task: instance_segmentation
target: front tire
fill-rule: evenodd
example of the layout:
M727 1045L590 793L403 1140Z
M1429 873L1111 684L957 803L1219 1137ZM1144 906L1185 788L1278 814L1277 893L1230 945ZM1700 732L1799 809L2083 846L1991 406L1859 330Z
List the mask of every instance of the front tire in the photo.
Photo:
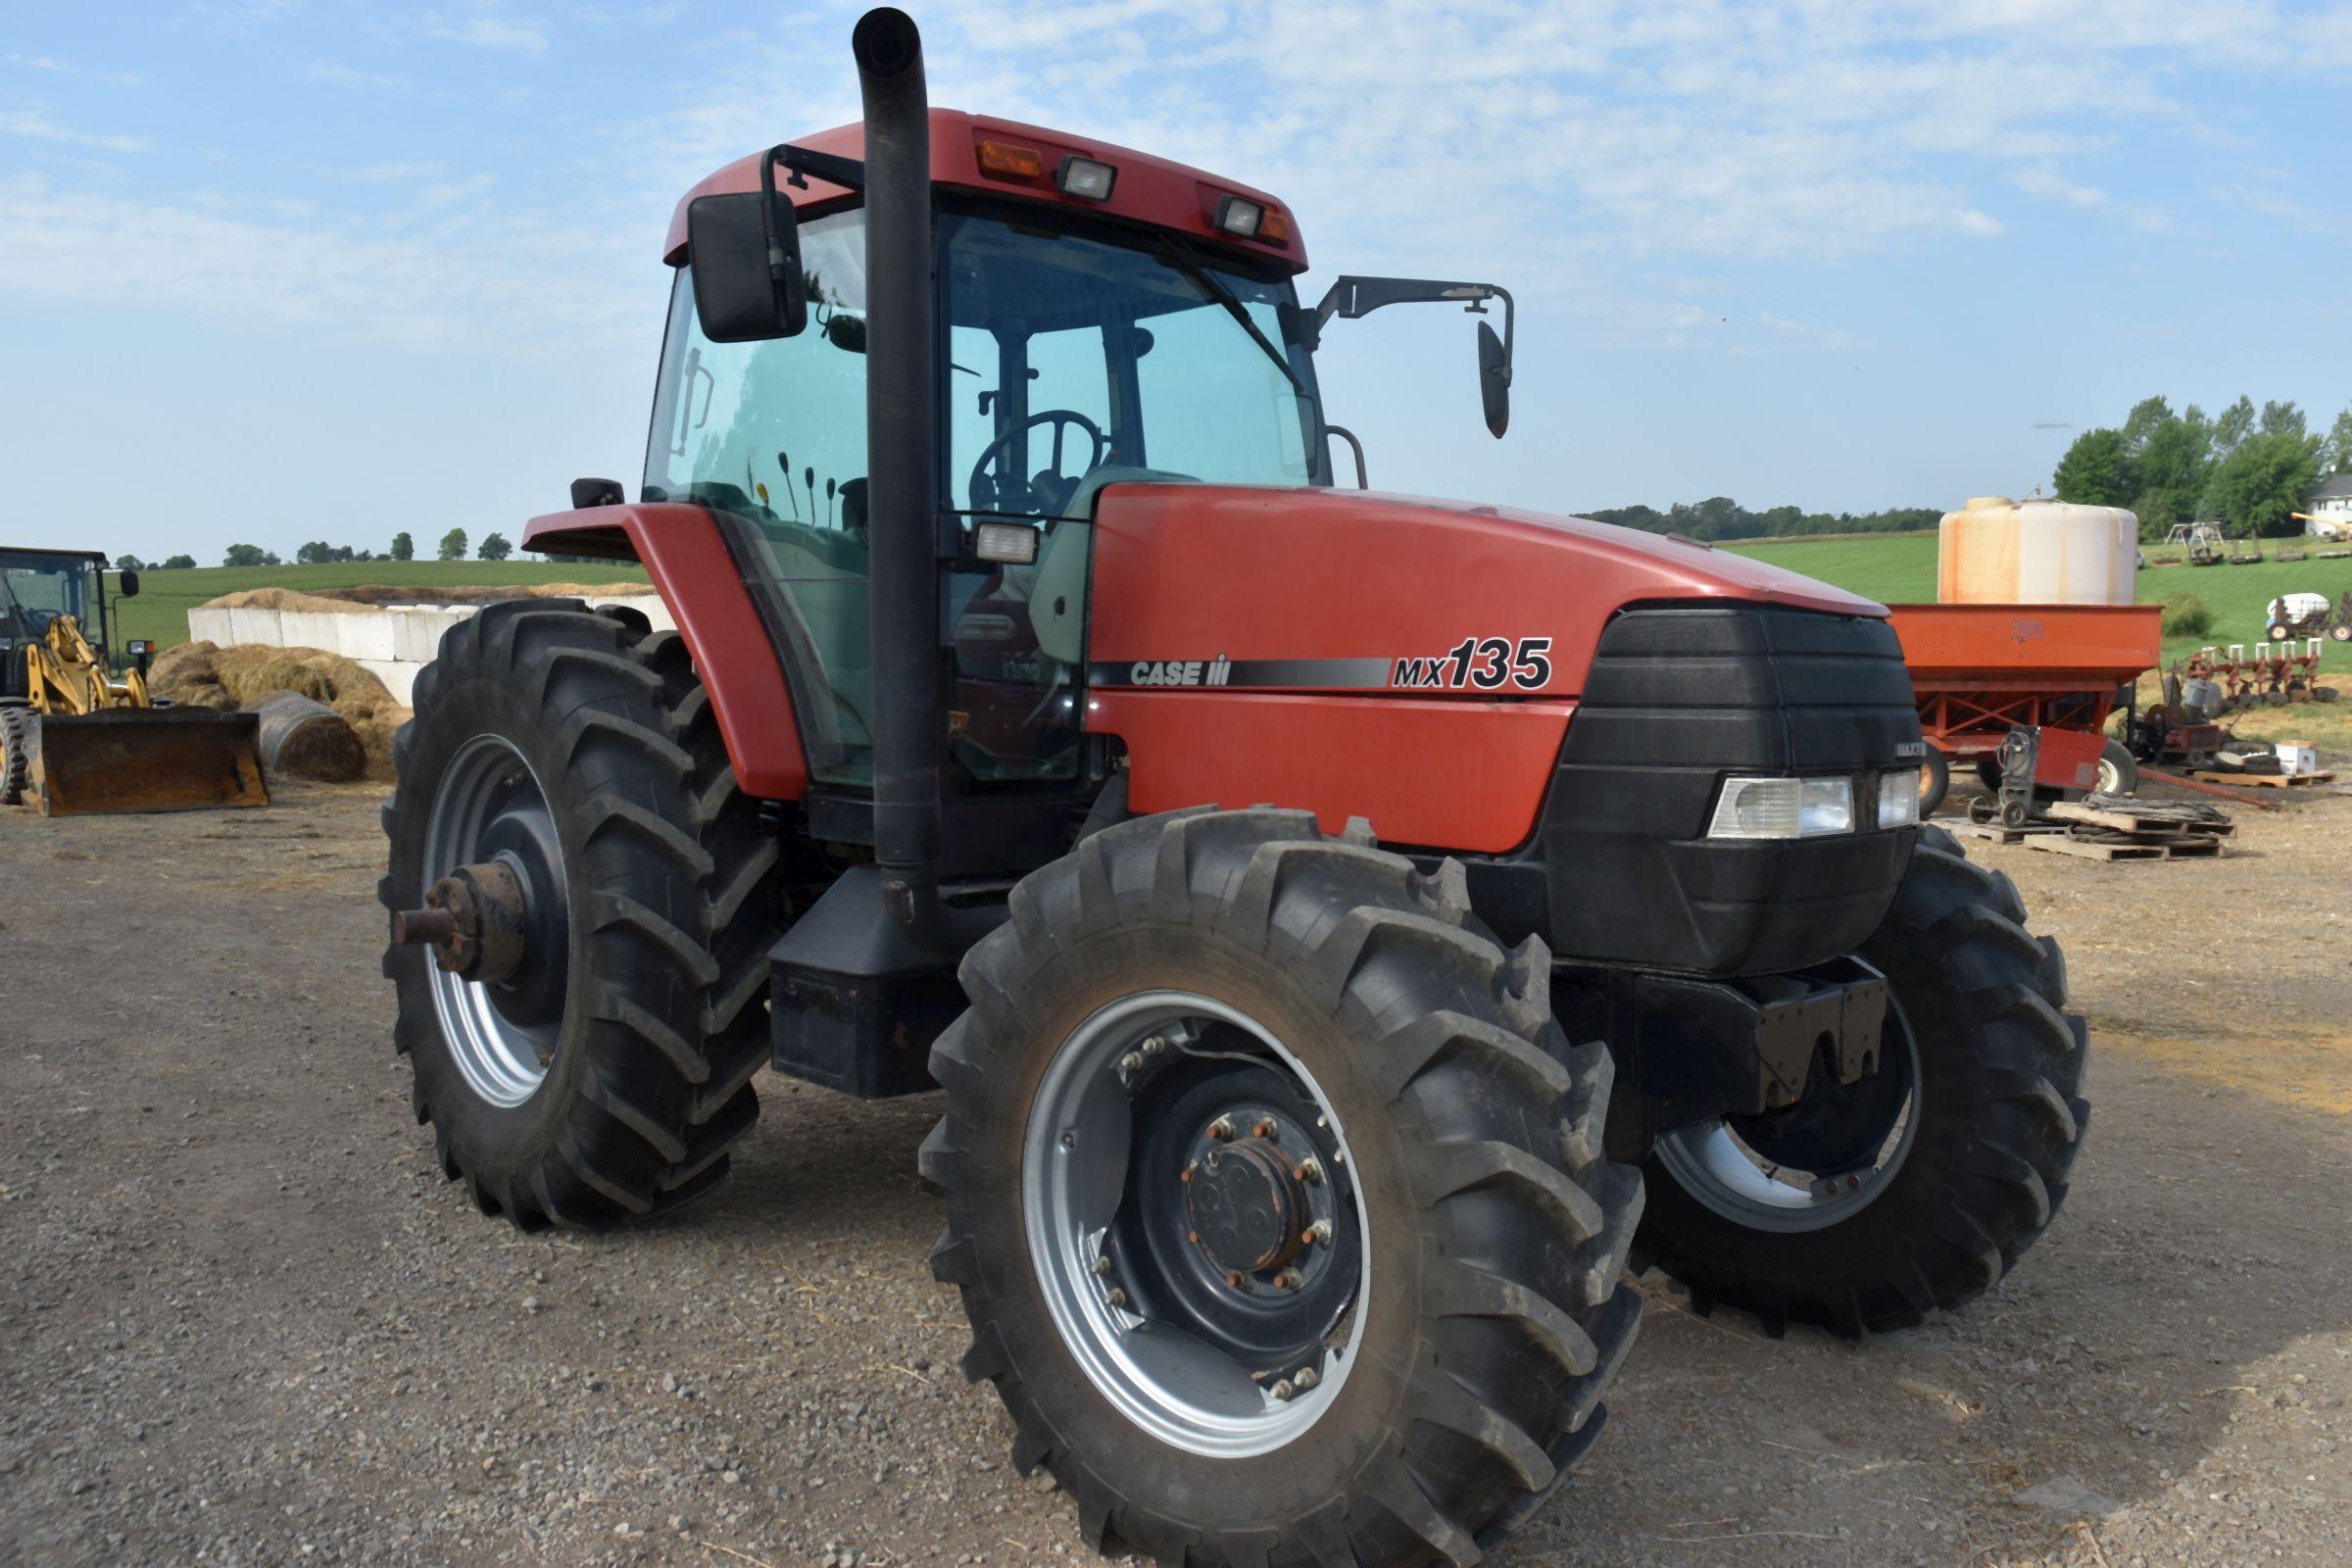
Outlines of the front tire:
M1955 1308L1994 1285L2040 1236L2063 1201L2090 1108L2081 1094L2087 1045L2083 1020L2065 1011L2065 963L2055 942L2027 934L2022 904L2006 877L1970 864L1948 833L1926 827L1890 912L1858 955L1887 977L1890 1000L1885 1066L1849 1088L1816 1086L1789 1110L1668 1133L1646 1165L1649 1204L1634 1255L1686 1285L1698 1311L1721 1303L1750 1312L1774 1335L1792 1322L1821 1325L1846 1337L1917 1324L1929 1310ZM1726 1132L1755 1156L1742 1167L1726 1154Z
M924 1146L923 1171L947 1193L948 1227L932 1258L937 1277L958 1286L975 1332L966 1376L993 1380L1017 1428L1012 1456L1022 1472L1044 1463L1073 1494L1087 1544L1200 1568L1468 1562L1534 1512L1600 1430L1600 1395L1632 1342L1641 1298L1620 1277L1642 1200L1638 1172L1599 1157L1610 1063L1602 1047L1568 1048L1548 1012L1548 955L1533 940L1507 956L1469 914L1457 866L1427 875L1365 843L1324 839L1310 814L1263 809L1148 816L1104 829L1015 888L1010 920L970 952L961 972L972 1004L932 1054L948 1112ZM1259 1210L1200 1194L1251 1167L1262 1212L1305 1218L1317 1243L1292 1261L1278 1225L1262 1257L1235 1256L1224 1218ZM1302 1341L1277 1350L1268 1325L1296 1300L1310 1303Z
M589 1230L666 1212L711 1187L727 1169L726 1150L759 1113L751 1079L767 1054L764 997L775 850L736 786L708 706L676 633L646 634L642 617L590 612L578 600L496 603L450 630L417 683L416 714L395 740L396 791L382 810L390 860L378 894L388 910L416 909L427 888L461 864L503 857L531 881L530 960L511 983L483 984L441 969L424 946L391 944L383 965L397 992L396 1051L412 1059L416 1119L433 1124L438 1162L481 1209L529 1230L555 1224Z
M16 705L0 707L0 806L14 806L22 804L28 777L32 729L38 718L29 708Z

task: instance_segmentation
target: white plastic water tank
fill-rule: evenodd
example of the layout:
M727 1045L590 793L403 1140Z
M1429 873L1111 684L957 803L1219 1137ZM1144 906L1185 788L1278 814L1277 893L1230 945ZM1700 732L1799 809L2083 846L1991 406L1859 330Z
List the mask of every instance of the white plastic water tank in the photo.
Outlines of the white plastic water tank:
M2129 510L2050 501L1973 497L1964 509L1944 514L1939 525L1938 603L1954 604L2129 605L2134 602L2139 523Z

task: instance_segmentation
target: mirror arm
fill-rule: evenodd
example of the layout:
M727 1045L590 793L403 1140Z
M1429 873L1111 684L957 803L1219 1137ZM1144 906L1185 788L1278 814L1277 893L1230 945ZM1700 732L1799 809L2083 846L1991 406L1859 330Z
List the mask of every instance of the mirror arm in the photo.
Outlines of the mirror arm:
M790 264L778 239L774 221L774 205L777 193L775 171L782 166L787 172L789 185L806 190L808 175L862 193L865 183L863 163L788 144L772 145L760 159L761 217L771 282L784 287Z
M1324 427L1327 439L1331 436L1336 436L1344 440L1351 450L1353 456L1358 490L1369 490L1364 450L1360 441L1350 429L1327 422Z
M1314 310L1307 337L1310 350L1318 347L1322 331L1334 315L1354 320L1390 304L1462 302L1472 314L1485 314L1485 301L1500 299L1506 316L1503 331L1503 384L1508 387L1515 341L1515 303L1509 291L1495 284L1423 279L1344 275L1337 278Z

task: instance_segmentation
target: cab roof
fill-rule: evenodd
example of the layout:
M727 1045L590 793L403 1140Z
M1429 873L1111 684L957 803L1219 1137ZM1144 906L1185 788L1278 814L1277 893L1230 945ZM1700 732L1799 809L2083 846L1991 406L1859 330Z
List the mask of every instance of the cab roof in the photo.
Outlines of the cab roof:
M1306 258L1294 214L1275 197L1250 186L1132 149L1008 121L936 108L929 112L932 179L937 184L1057 206L1096 211L1175 230L1186 236L1277 263L1294 272L1305 270ZM699 196L758 190L762 150L732 162L699 182L676 204L662 257L672 267L686 261L687 206ZM1231 194L1254 203L1285 220L1289 237L1280 241L1238 238L1217 229L1212 220L1222 197ZM1100 203L1062 194L1054 185L1054 174L1066 155L1108 163L1118 172L1110 198ZM978 153L982 142L1000 142L1039 152L1045 172L1038 176L1010 176L983 172ZM859 122L793 139L795 145L846 158L862 158L863 126ZM810 175L805 188L781 184L799 210L838 203L854 193Z

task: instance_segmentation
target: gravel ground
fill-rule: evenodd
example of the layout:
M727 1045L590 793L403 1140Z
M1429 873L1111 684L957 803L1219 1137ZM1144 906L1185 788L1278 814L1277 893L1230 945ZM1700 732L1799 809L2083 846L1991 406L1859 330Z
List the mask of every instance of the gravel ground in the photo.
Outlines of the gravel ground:
M923 1265L940 1212L913 1171L933 1099L866 1105L765 1078L765 1113L716 1198L667 1222L616 1238L524 1237L473 1213L436 1172L389 1046L390 993L379 979L374 794L297 787L270 811L53 821L0 812L0 1563L597 1562L696 1565L1010 1564L1080 1555L1066 1497L1011 1472L995 1396L960 1379L961 1310ZM2104 865L2014 849L1971 851L2009 871L2072 956L2077 1004L2092 1016L2097 1117L2067 1213L1993 1296L1919 1331L1852 1348L1805 1333L1772 1343L1741 1318L1694 1319L1662 1284L1592 1461L1499 1563L1528 1565L2352 1563L2352 1259L2343 1196L2352 1173L2352 1045L2344 925L2352 801L2328 797L2242 817L2238 853L2226 860Z

